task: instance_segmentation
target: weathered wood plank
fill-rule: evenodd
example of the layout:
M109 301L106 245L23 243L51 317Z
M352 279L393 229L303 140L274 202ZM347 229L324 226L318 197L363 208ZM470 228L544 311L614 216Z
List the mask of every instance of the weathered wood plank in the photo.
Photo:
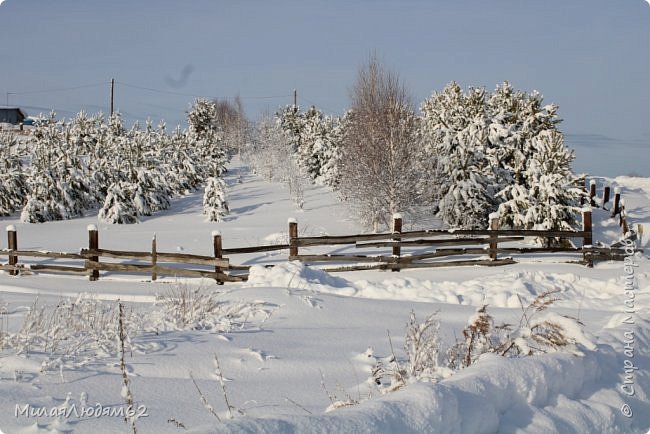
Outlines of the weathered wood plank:
M34 257L40 257L58 259L77 259L82 260L86 258L86 256L79 254L60 252L37 251L21 250L16 250L2 249L0 251L0 255L7 256Z
M494 260L475 260L449 261L425 263L387 263L368 265L358 265L324 268L320 269L327 272L361 271L366 270L386 270L397 269L420 268L437 268L453 266L469 266L473 265L486 266L498 266L514 264L517 262L510 258Z
M156 270L159 275L194 277L202 277L233 282L242 281L242 278L238 276L232 276L208 270L193 270L156 265ZM88 269L95 269L103 271L145 273L150 274L153 268L150 264L126 264L112 263L88 261Z
M279 245L267 245L247 247L226 248L222 249L222 253L225 255L241 254L252 253L258 253L263 252L284 250L289 249L291 245L285 244Z
M297 260L305 262L318 261L345 261L368 262L396 262L396 258L389 256L373 256L351 255L332 255L324 254L322 255L304 255L290 256L288 260Z
M500 237L517 236L551 237L556 238L582 238L591 234L586 231L550 231L528 230L435 230L404 232L400 233L400 238L405 239L409 238L430 237L438 235L459 235L482 236L496 236ZM295 239L295 243L301 247L324 245L351 244L357 242L383 240L391 240L395 235L391 233L382 233L380 234L364 234L340 236L303 237Z
M228 268L230 259L226 258L217 259L211 256L174 253L156 252L157 262L174 262L198 265L217 266L223 268ZM152 258L151 252L120 251L116 250L100 249L81 249L81 255L85 258L89 258L93 256L97 256L108 257L116 259L126 259L139 260L151 262Z
M491 242L491 238L462 238L452 239L447 238L443 239L423 239L397 242L391 241L384 241L368 243L356 243L355 248L378 247L387 247L400 246L404 247L415 246L436 246L459 245L477 245L488 244ZM506 242L519 241L524 240L524 236L519 236L515 237L507 237L497 238L498 243Z
M84 267L77 267L57 265L41 264L31 264L26 268L32 271L41 272L58 272L62 273L83 274L87 274L88 269Z

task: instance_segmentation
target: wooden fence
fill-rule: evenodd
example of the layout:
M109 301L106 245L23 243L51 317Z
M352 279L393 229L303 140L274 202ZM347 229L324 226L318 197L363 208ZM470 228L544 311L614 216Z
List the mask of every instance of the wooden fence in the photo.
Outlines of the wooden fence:
M157 251L157 241L155 235L152 240L151 250L146 252L99 249L99 234L95 225L89 225L88 230L88 247L83 249L78 253L68 253L60 252L19 250L18 245L18 239L16 230L14 226L7 226L8 242L8 249L0 250L0 255L8 255L8 263L0 266L0 270L6 270L13 275L32 271L88 275L90 280L99 280L99 271L127 273L147 274L151 276L151 280L155 281L159 274L173 276L213 278L220 283L231 281L241 281L246 279L239 276L232 276L224 272L229 268L229 259L221 257L220 247L221 237L218 233L213 233L213 243L215 250L215 256L207 256L188 254L161 252ZM55 260L64 260L83 261L81 266L59 265L49 263L45 264L23 264L18 261L19 257L43 258ZM211 267L207 269L188 268L173 266L175 264ZM100 261L100 258L111 258L130 263Z
M566 253L577 256L579 262L592 267L594 260L623 260L625 253L623 248L596 247L592 245L592 218L591 211L585 210L582 215L583 223L583 230L579 231L504 230L498 229L497 218L491 220L489 230L431 230L402 232L402 216L395 216L393 222L393 231L389 233L340 236L298 237L297 221L289 222L290 244L290 260L298 260L313 264L324 263L337 265L325 266L324 270L332 272L371 269L380 269L397 271L406 268L420 268L469 265L495 266L516 263L511 255L550 254ZM388 253L376 255L346 253L342 254L317 254L301 253L299 249L336 245L351 246L357 249L388 248ZM525 237L533 237L547 241L545 247L522 247L502 244L524 241ZM454 260L443 260L451 257L462 258ZM568 240L580 240L574 244ZM341 263L352 263L347 265Z
M8 248L0 251L0 255L8 256L8 264L0 265L0 269L14 274L34 272L67 273L86 275L92 280L98 280L101 272L148 274L154 282L159 275L210 278L219 283L245 281L250 265L232 265L230 258L235 255L288 250L288 259L324 266L326 272L377 269L398 271L405 268L421 268L470 265L496 266L516 263L512 255L568 253L578 256L577 262L591 266L594 260L622 260L625 254L623 248L600 248L592 246L591 212L583 212L583 231L498 230L494 221L490 230L431 230L402 232L402 217L395 216L393 230L389 233L336 236L298 237L298 221L290 220L288 229L289 243L285 244L230 248L223 248L221 233L212 232L213 256L206 256L190 254L159 252L155 235L149 251L124 251L99 248L99 233L94 225L88 226L88 246L77 253L19 250L16 229L12 226L7 227ZM509 243L522 241L527 236L557 241L544 247L503 246ZM353 252L337 253L314 252L309 250L340 245ZM25 264L18 259L31 257L53 260L46 263ZM54 260L79 261L77 266L53 264ZM570 239L582 240L579 247L561 241ZM369 250L384 249L384 254L367 254ZM366 254L356 253L365 250Z
M490 221L490 230L428 230L403 232L402 216L394 215L392 231L386 233L334 236L300 237L296 220L290 219L288 225L288 244L269 245L233 248L224 248L221 233L214 231L211 238L213 256L162 252L157 251L157 241L154 235L150 251L122 251L99 248L99 233L95 225L88 226L88 246L77 253L20 250L15 226L7 226L8 249L0 250L0 255L8 256L8 263L0 264L0 268L13 275L32 272L69 273L87 275L90 280L98 280L101 272L148 274L154 282L159 275L209 278L221 283L247 280L249 265L232 265L230 258L236 255L288 250L288 259L302 261L332 272L373 269L398 271L407 268L421 268L471 265L496 266L516 263L512 256L536 254L561 254L576 255L575 261L592 267L595 260L623 260L625 253L622 245L610 247L596 247L592 245L592 209L585 209L582 214L582 231L499 230L496 217ZM628 234L629 229L620 192L616 189L611 212L612 217L618 216L623 233ZM590 205L605 208L609 201L609 187L605 187L602 199L596 200L595 182L590 184ZM524 247L508 244L523 241L527 236L547 240L545 247ZM46 258L47 263L21 263L18 258ZM75 266L52 263L58 260L79 261ZM338 245L338 253L322 252Z

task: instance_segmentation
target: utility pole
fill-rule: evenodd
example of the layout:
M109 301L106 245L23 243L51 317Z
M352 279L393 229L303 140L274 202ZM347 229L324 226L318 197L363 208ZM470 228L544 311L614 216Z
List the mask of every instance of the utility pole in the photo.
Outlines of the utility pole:
M110 94L110 116L112 116L114 112L114 88L115 82L114 78L111 79Z
M296 111L298 110L297 99L297 91L295 88L293 91L294 101L293 103L294 107L294 111Z

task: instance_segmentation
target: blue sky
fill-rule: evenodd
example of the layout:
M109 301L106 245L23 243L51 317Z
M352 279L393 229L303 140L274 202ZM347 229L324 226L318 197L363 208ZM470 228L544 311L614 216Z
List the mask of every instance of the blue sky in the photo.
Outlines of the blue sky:
M30 114L53 108L63 117L84 109L89 112L108 111L110 78L116 78L116 106L130 123L135 119L164 119L171 125L185 122L184 113L194 96L231 97L240 94L250 117L292 102L292 90L296 87L301 106L316 105L330 113L341 113L349 103L348 92L359 66L374 52L405 81L417 103L450 81L491 89L506 79L519 89L540 91L548 102L558 103L567 140L578 156L574 166L577 171L609 176L632 173L650 176L650 6L645 0L547 0L543 1L509 0L404 1L390 0L329 1L135 0L7 0L0 5L0 105L24 106Z

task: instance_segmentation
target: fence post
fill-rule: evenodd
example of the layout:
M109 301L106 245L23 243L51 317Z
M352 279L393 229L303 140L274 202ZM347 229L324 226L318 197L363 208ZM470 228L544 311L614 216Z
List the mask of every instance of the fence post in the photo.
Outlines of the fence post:
M298 256L298 247L297 243L298 233L298 221L294 218L288 218L289 230L289 241L290 247L289 258L290 260L294 257Z
M8 239L8 246L9 250L14 250L14 251L18 250L17 233L16 229L14 225L8 225L6 228ZM11 266L16 267L18 261L18 257L14 255L9 255L8 260L8 265ZM14 268L10 270L10 275L18 275L18 268Z
M214 256L216 260L222 259L222 238L221 234L218 230L214 230L212 233L213 242ZM222 273L223 271L219 266L215 265L215 273ZM225 281L223 281L217 277L215 282L219 285L223 285Z
M402 228L403 222L402 215L396 212L393 216L393 226L392 231L394 234L398 234L402 232ZM401 255L401 246L397 245L392 247L392 255L398 263ZM394 241L398 243L401 241L401 238L393 238L393 242ZM392 272L398 272L401 270L398 268L392 268Z
M156 267L157 263L157 244L156 235L155 232L152 238L151 257L152 268L151 275L151 280L156 282L157 278L157 271Z
M587 253L586 248L592 248L592 212L590 208L584 208L582 212L582 227L584 232L588 232L583 239L583 257L587 263L587 267L593 267L593 253Z
M623 237L629 230L627 222L626 217L625 205L623 200L621 200L620 213L620 226L622 227Z
M91 224L87 226L88 234L89 246L89 250L96 250L99 248L98 233L97 225ZM99 270L95 268L90 270L89 277L89 281L97 281L99 278ZM99 262L99 257L97 256L91 256L89 261ZM90 267L90 265L87 261L87 266Z
M497 236L491 236L489 247L489 257L492 261L497 259L497 251L498 245ZM491 230L498 230L499 226L499 217L500 217L499 213L492 213L489 215L490 227Z
M644 225L642 224L637 224L637 231L639 238L639 245L643 245L643 239Z
M602 205L603 209L605 208L605 204L609 202L610 196L610 189L609 185L604 187Z
M594 199L596 195L596 181L592 179L591 181L590 179L590 194L589 192L590 199L590 205L593 207L595 207L595 199Z
M620 208L621 192L619 186L615 188L614 204L612 214L612 216L614 216L620 212Z

